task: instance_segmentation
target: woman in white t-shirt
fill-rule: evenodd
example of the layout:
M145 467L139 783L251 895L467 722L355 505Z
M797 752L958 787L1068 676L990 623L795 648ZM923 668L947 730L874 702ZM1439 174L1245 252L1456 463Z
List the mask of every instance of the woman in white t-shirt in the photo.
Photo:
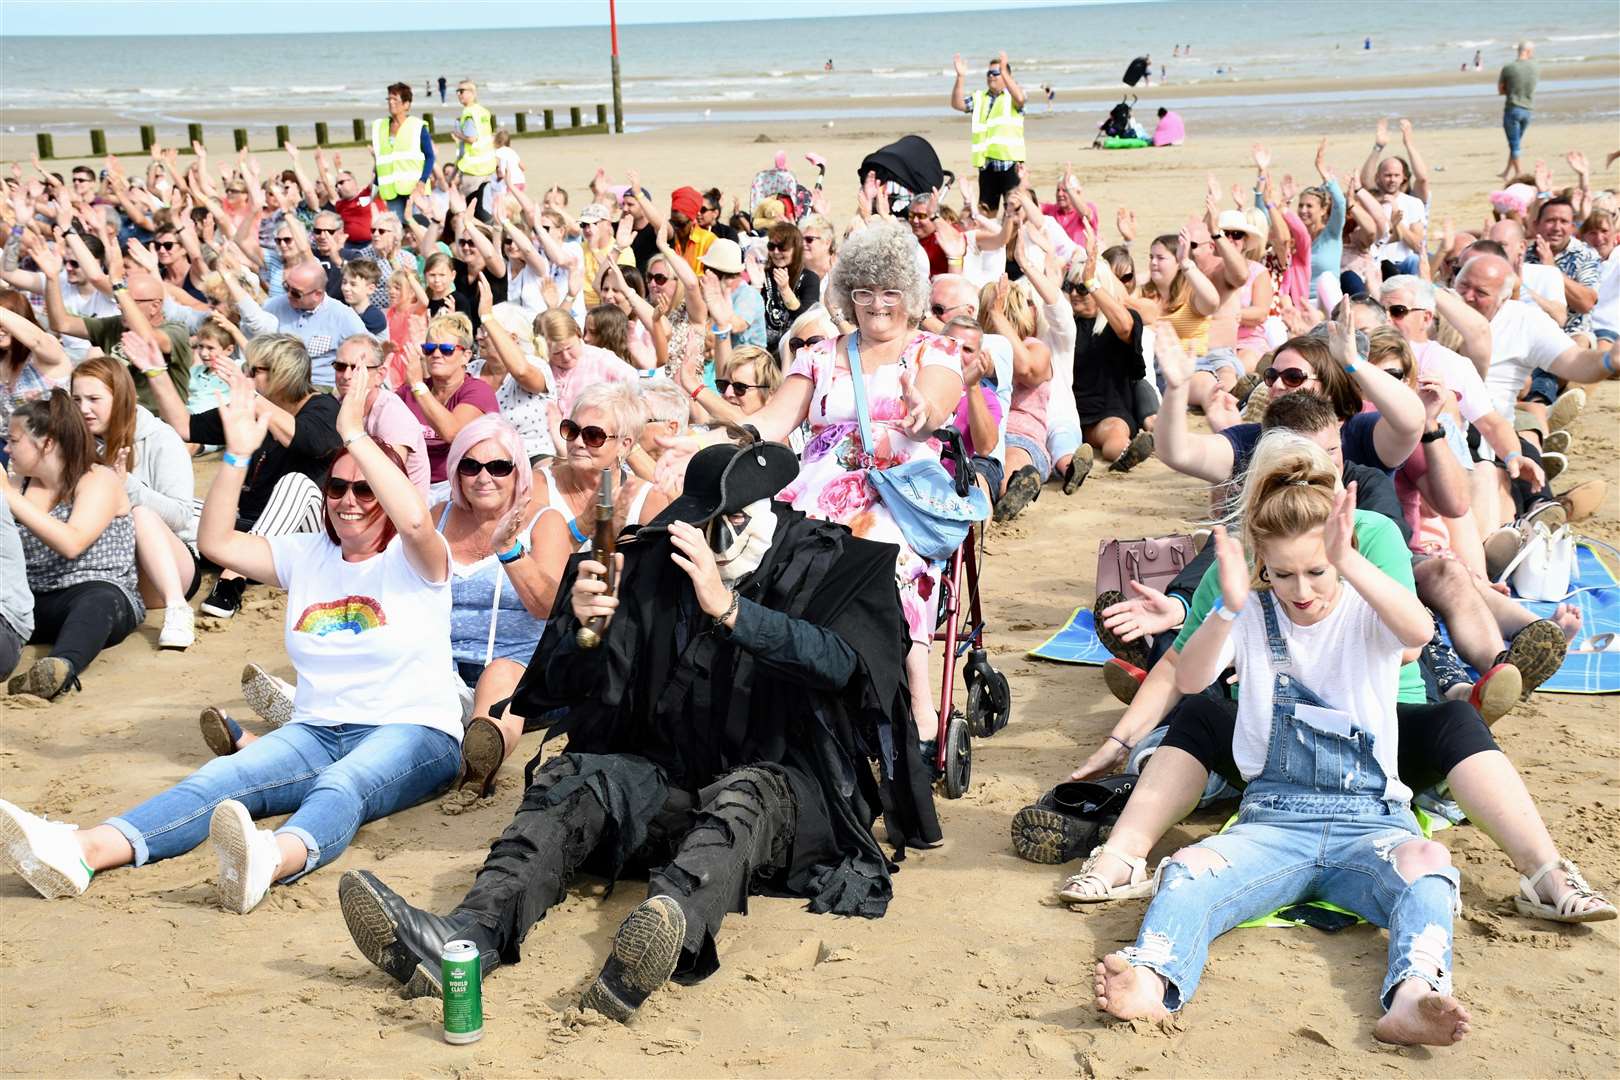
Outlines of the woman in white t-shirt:
M223 907L244 915L260 902L274 881L290 882L339 856L362 824L426 800L450 785L460 764L460 706L450 678L450 551L396 453L365 434L363 409L370 372L359 368L335 425L344 443L323 486L324 532L264 537L234 528L246 464L267 433L268 415L239 392L221 410L227 451L202 513L198 540L206 556L248 577L279 584L287 590L286 649L299 675L291 722L257 739L234 727L209 739L224 755L141 805L90 829L47 820L0 800L0 859L47 898L82 894L96 871L176 856L211 838L221 867L216 891ZM254 817L291 814L274 832L253 827Z
M1357 551L1353 531L1355 488L1339 489L1339 473L1324 450L1304 437L1277 431L1257 449L1246 485L1242 540L1215 529L1222 598L1181 652L1176 670L1177 690L1198 694L1231 665L1239 678L1239 707L1231 753L1247 784L1236 825L1166 859L1135 945L1105 957L1095 970L1096 1007L1118 1018L1164 1018L1193 997L1213 939L1246 920L1298 902L1326 900L1389 929L1391 941L1375 1037L1399 1044L1451 1045L1469 1032L1469 1014L1451 995L1452 914L1458 899L1458 876L1444 847L1423 838L1409 807L1410 793L1397 776L1396 696L1403 650L1417 651L1433 636L1433 621L1418 599Z

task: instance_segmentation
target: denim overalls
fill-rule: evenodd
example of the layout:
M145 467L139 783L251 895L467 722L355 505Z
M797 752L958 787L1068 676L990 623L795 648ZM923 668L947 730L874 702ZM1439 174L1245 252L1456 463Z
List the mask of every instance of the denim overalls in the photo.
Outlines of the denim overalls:
M1272 728L1263 771L1247 786L1235 826L1198 844L1226 861L1219 870L1194 873L1178 861L1166 860L1135 945L1122 951L1128 963L1153 970L1166 980L1165 1007L1179 1009L1195 994L1212 940L1246 920L1313 898L1328 901L1389 930L1388 968L1380 997L1386 1010L1402 980L1418 977L1442 994L1450 991L1452 920L1459 880L1455 868L1433 871L1408 884L1395 869L1395 849L1422 836L1406 802L1385 799L1386 776L1373 754L1373 736L1353 726L1347 735L1318 730L1298 714L1327 706L1293 672L1270 591L1250 595L1261 606L1274 674Z

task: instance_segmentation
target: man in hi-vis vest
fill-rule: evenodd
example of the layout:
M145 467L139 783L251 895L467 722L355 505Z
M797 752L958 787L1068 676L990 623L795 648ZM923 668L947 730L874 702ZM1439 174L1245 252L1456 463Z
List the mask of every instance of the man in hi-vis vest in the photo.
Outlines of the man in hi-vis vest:
M467 195L469 203L473 203L476 195L493 178L497 165L493 117L489 110L478 102L475 83L469 78L458 83L457 95L463 109L452 135L460 150L456 163L463 193Z
M1025 93L1013 77L1006 54L1003 50L989 62L986 74L986 90L964 96L966 68L961 56L954 56L955 78L950 100L952 108L968 114L972 119L972 163L979 171L979 200L992 214L998 211L1003 195L1019 185L1018 167L1025 161L1024 126Z
M387 87L388 117L375 119L372 126L371 148L375 161L374 191L404 222L407 200L415 190L427 191L426 182L436 164L431 135L422 119L409 115L413 97L411 87L401 81Z

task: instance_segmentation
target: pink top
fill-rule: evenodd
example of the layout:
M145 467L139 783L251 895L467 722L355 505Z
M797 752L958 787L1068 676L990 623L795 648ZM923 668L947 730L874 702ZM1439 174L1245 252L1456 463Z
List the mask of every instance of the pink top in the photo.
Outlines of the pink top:
M1173 111L1168 111L1157 121L1152 140L1152 146L1159 147L1173 145L1178 145L1185 140L1185 130L1184 123L1179 114Z
M1428 555L1450 550L1450 535L1444 519L1435 513L1423 497L1417 485L1428 472L1426 456L1430 446L1420 445L1394 475L1396 493L1405 519L1411 532L1410 550ZM1450 452L1445 447L1436 452Z
M612 352L598 347L581 343L580 355L572 367L566 370L551 369L552 385L560 415L565 418L571 417L578 394L593 383L634 381L638 376L636 370Z
M974 443L971 430L969 393L975 388L970 388L963 396L956 409L953 424L963 437L964 447L970 457L980 452ZM983 396L984 401L992 417L999 426L1002 415L999 398L992 389L981 382L976 388Z
M1436 342L1410 342L1420 373L1437 376L1457 398L1458 409L1462 418L1470 424L1493 410L1489 393L1478 371L1470 360Z
M1042 214L1056 221L1074 243L1083 243L1084 235L1083 222L1089 220L1094 232L1100 233L1099 213L1095 203L1086 202L1084 216L1077 208L1062 212L1055 203L1043 203L1040 208Z
M405 446L410 452L405 455L407 476L426 499L429 495L430 467L422 426L412 412L398 396L386 388L379 388L364 422L365 431L376 441L396 447Z
M1006 428L1008 435L1016 434L1045 445L1047 410L1053 381L1049 378L1035 386L1027 387L1015 383L1011 398L1011 408L1008 416ZM1039 342L1038 338L1026 338L1026 345Z
M1282 290L1299 308L1304 309L1309 303L1310 281L1311 237L1300 219L1290 211L1283 211L1292 239L1292 249L1290 263L1284 272Z
M1264 323L1249 325L1243 324L1240 320L1236 344L1239 348L1250 347L1262 352L1268 351L1269 343L1265 333ZM1250 260L1247 280L1239 291L1239 303L1241 308L1253 307L1253 298L1254 284L1261 274L1266 272L1262 263Z

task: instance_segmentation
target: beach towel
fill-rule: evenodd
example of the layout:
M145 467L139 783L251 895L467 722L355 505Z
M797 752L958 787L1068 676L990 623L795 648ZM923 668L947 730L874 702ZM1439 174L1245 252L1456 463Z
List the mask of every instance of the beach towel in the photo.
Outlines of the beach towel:
M1064 625L1044 642L1026 654L1031 657L1065 663L1101 666L1113 656L1096 636L1093 612L1088 608L1076 608Z

